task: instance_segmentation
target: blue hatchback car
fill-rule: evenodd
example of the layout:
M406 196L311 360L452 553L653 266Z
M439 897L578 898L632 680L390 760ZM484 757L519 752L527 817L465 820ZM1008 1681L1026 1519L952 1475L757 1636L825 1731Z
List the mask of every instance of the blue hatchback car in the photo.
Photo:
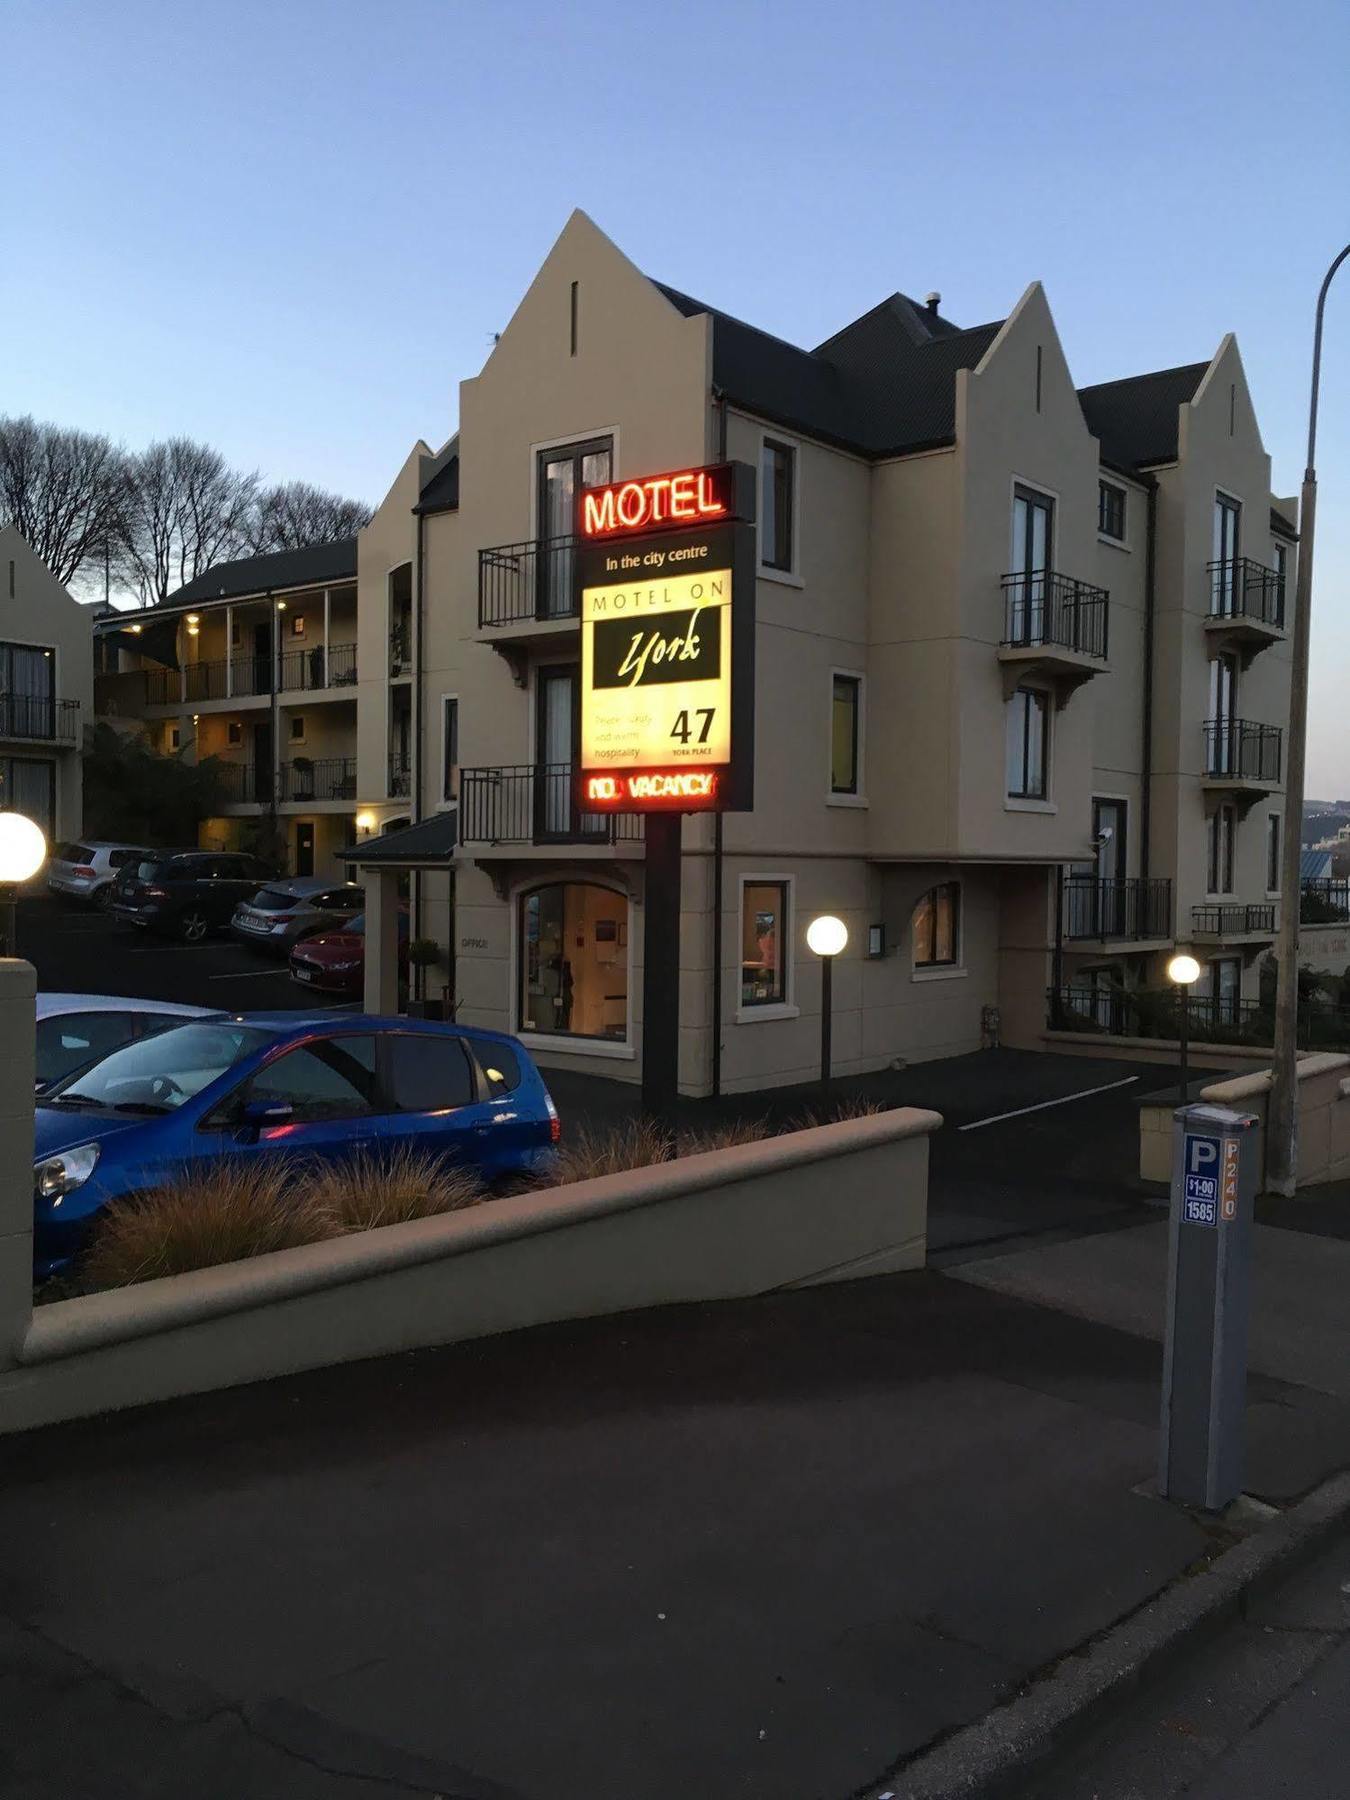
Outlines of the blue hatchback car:
M64 1080L42 1098L35 1117L35 1272L40 1279L63 1269L79 1252L95 1216L111 1200L161 1184L185 1168L221 1157L298 1156L330 1158L403 1147L427 1150L475 1168L489 1181L535 1170L548 1161L560 1133L557 1112L536 1067L519 1041L501 1034L402 1018L250 1015L194 1021L133 1042Z

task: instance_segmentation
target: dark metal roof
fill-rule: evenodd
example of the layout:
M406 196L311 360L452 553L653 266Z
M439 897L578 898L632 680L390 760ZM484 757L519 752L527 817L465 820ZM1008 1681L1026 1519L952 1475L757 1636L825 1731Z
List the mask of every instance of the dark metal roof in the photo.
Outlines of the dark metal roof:
M163 605L174 608L278 590L354 580L357 573L357 540L354 536L327 543L249 557L217 565L171 594Z
M339 853L338 860L354 862L359 866L404 868L415 867L444 867L452 861L457 839L457 808L436 812L419 823L401 827L347 848Z
M868 457L898 454L953 441L955 425L955 376L958 369L975 367L1000 329L1002 321L966 330L897 292L814 350L801 349L661 283L653 284L686 317L705 314L713 320L713 381L729 400L758 415Z
M1079 389L1079 398L1089 430L1100 440L1103 456L1118 467L1136 469L1175 460L1178 454L1179 407L1192 399L1210 363L1201 362Z
M421 488L418 504L413 511L426 513L457 509L459 502L459 457L457 451L443 460L439 459Z
M1270 529L1292 541L1298 542L1299 534L1294 523L1285 515L1273 506L1270 511Z

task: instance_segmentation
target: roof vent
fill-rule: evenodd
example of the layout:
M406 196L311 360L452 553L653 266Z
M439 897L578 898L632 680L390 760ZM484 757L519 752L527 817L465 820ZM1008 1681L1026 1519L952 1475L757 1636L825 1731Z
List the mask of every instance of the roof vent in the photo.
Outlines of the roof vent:
M926 309L930 315L936 316L942 299L941 293L935 290L928 293L925 299Z

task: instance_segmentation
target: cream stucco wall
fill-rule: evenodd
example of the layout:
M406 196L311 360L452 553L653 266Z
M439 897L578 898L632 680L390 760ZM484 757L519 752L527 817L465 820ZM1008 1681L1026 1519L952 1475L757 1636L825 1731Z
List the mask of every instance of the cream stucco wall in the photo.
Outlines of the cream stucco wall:
M54 691L56 699L78 701L81 708L68 744L29 736L0 741L0 756L52 762L55 814L53 835L55 839L76 837L83 833L81 743L82 728L93 720L92 610L76 602L12 525L0 529L0 641L53 649L55 666Z

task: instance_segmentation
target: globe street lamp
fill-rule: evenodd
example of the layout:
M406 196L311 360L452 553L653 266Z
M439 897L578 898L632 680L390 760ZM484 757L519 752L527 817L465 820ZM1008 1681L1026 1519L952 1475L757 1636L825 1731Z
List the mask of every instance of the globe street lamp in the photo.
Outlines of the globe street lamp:
M828 1098L831 1069L832 995L832 973L834 960L844 949L848 940L848 931L843 921L835 915L819 915L808 925L806 936L808 948L822 960L821 1079L822 1098Z
M1180 989L1180 1027L1179 1032L1181 1105L1186 1105L1188 1098L1188 1021L1190 989L1201 974L1200 963L1189 953L1179 953L1172 957L1167 966L1167 977Z
M31 878L46 859L48 847L43 833L36 823L21 813L0 812L0 950L6 958L16 955L16 895L18 886Z

